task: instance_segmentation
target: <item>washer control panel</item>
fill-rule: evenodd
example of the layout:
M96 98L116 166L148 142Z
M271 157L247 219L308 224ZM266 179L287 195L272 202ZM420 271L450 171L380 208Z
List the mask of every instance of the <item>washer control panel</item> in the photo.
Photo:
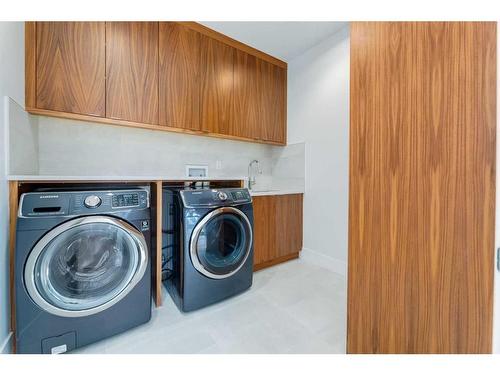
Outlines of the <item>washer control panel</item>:
M200 189L191 189L181 190L180 193L185 207L192 207L231 206L241 204L251 203L252 201L249 191L245 188L233 188L213 189L204 188Z
M121 210L140 209L149 207L149 191L146 189L137 189L98 191L58 191L25 193L21 197L18 216L23 217L35 217L62 216L84 214L110 213L114 211Z
M138 207L140 204L141 199L140 198L139 193L125 193L121 194L113 194L112 199L112 208L133 207Z

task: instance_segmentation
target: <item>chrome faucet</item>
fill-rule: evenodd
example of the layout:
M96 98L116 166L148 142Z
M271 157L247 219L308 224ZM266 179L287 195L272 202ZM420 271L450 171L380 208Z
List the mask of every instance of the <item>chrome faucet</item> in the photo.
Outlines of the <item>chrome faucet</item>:
M255 174L252 174L253 168L252 168L254 164L257 166L257 170L258 174L262 174L262 171L259 166L259 161L255 159L250 162L248 166L248 187L251 191L252 187L256 184L256 178Z

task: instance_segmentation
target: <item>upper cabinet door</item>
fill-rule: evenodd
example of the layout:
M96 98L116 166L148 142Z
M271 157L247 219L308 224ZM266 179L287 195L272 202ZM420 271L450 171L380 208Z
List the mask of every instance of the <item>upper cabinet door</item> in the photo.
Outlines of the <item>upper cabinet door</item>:
M230 123L229 134L252 139L261 139L261 128L260 119L261 115L260 98L260 81L257 72L257 62L258 58L243 51L236 50L234 60L234 97Z
M110 118L150 124L158 124L158 22L106 22L106 117Z
M96 116L105 116L105 24L101 22L37 22L36 30L36 108Z
M282 143L286 143L286 74L286 69L280 67L263 60L259 59L257 67L259 82L259 88L258 93L260 102L259 105L259 111L261 140Z
M159 76L159 99L160 103L159 120L160 125L196 130L200 130L200 90L200 42L201 34L183 25L173 22L161 22L159 28L159 59L160 63Z
M201 116L202 130L210 133L227 134L230 126L230 115L232 107L233 93L233 60L235 49L226 44L207 36L201 35L201 93L202 97L201 102Z

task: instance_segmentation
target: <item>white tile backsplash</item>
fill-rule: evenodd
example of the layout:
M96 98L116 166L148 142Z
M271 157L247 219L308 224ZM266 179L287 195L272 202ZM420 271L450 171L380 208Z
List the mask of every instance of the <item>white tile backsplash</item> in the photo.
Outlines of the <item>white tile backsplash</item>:
M57 176L131 176L160 175L185 176L187 164L208 166L208 176L212 178L247 176L249 163L254 159L258 159L262 173L257 175L255 190L283 188L292 183L294 189L303 189L304 169L304 144L299 144L283 147L176 133L159 131L120 126L113 126L80 121L39 116L29 116L34 124L32 137L37 139L35 165L33 160L25 160L25 164L32 164L34 174ZM23 154L17 151L27 148L17 146L30 138L21 135L13 125L10 132L17 133L11 139L15 139L15 147L11 147L12 158L23 161ZM26 169L21 170L12 164L10 175L27 174Z
M30 115L15 101L8 97L4 97L4 103L8 121L9 154L8 171L14 171L18 174L37 174L39 169L38 158L38 129L36 117Z

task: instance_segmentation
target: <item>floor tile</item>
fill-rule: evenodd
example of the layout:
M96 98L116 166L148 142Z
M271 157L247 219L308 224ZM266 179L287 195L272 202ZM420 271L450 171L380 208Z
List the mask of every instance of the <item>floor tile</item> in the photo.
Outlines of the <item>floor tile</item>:
M198 353L202 354L261 353L345 353L346 321L346 295L345 278L326 269L299 259L256 272L252 288L246 292L222 302L191 313L180 313L164 289L165 300L163 307L153 309L152 318L150 322L121 334L74 351L79 354L114 353L118 354L137 353Z

